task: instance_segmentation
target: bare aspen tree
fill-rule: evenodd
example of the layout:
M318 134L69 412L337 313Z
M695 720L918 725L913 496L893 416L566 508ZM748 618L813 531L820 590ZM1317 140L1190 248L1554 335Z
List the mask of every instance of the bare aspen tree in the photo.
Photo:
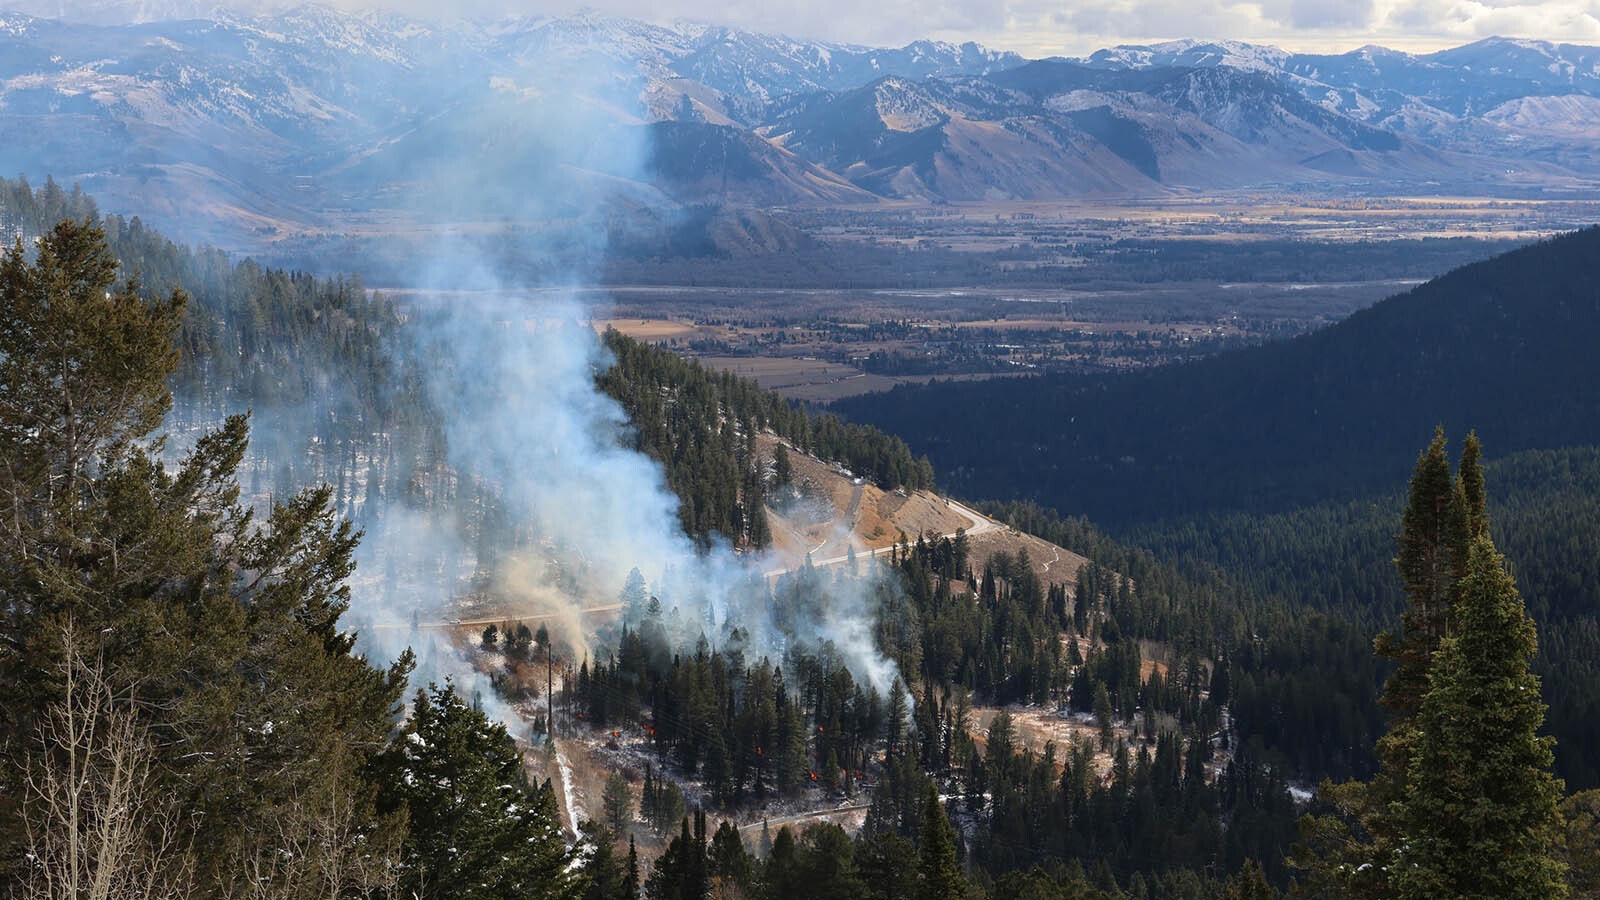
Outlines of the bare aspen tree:
M99 662L89 663L78 652L70 624L62 628L64 690L61 699L50 707L38 730L43 752L27 767L23 808L27 852L21 897L33 900L175 900L190 896L192 867L172 811L163 807L155 795L151 766L154 751L131 703L117 700Z
M401 830L395 822L372 822L368 801L330 784L325 790L297 797L280 810L275 838L259 848L242 866L245 883L236 893L247 900L333 900L354 895L379 900L396 897L399 874L398 852Z

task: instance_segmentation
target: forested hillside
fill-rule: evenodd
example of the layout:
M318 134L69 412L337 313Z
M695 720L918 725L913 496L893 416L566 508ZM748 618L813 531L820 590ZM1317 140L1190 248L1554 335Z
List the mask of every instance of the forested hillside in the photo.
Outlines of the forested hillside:
M1593 390L1592 345L1600 334L1600 300L1591 279L1600 257L1600 229L1590 229L1467 266L1307 337L1174 367L1110 379L1050 378L1029 382L941 384L841 402L838 408L895 432L934 458L952 490L1056 503L1184 565L1189 574L1221 570L1253 594L1324 612L1358 634L1375 634L1400 606L1391 563L1406 445L1437 424L1476 430L1492 455L1493 515L1502 548L1517 570L1530 612L1546 634L1538 660L1558 744L1558 769L1575 788L1600 785L1593 699L1600 691L1595 670L1600 520L1592 506L1599 477L1593 444L1600 439L1600 400ZM946 427L977 415L1014 423L1012 428L983 431Z
M581 869L559 833L549 788L520 783L509 738L446 685L417 692L408 724L393 729L411 657L386 672L368 667L341 626L357 534L336 512L364 476L363 518L375 503L464 503L415 488L419 473L449 485L424 456L432 430L424 397L409 395L330 437L348 413L315 402L330 372L393 391L381 348L403 324L393 311L346 284L299 279L182 248L114 218L105 231L68 221L6 256L5 439L18 552L5 556L8 781L6 874L26 897L74 895L75 866L167 890L222 896L301 896L333 877L340 896L439 895L438 873L495 871L482 896L571 896L600 884L603 898L629 896L629 883L661 898L694 837L669 850L648 878L621 876L621 858L601 851ZM970 691L997 700L1065 696L1069 669L1055 634L1071 621L1099 635L1100 602L1134 603L1128 584L1100 576L1104 600L1071 612L1064 587L1040 585L1025 564L991 560L978 608L950 590L975 578L951 541L902 546L899 578L881 587L876 640L924 687L915 714L899 682L886 697L855 682L837 660L794 649L782 663L679 653L646 609L635 637L624 631L617 664L582 668L564 698L597 722L648 720L677 780L706 773L711 792L696 802L737 805L748 791L791 794L871 781L878 799L859 871L886 866L913 887L943 878L960 887L956 844L939 803L924 803L925 772L968 785L970 815L993 830L979 879L1049 863L1052 881L1089 885L1060 866L1063 843L1022 851L1012 821L981 801L1055 774L1052 761L1007 753L1005 725L991 726L986 757L974 753L962 710ZM722 484L687 451L722 445L724 435L770 426L797 446L836 457L888 487L924 484L930 473L893 440L803 412L740 381L716 375L611 335L620 364L602 378L638 416L639 445L661 456L690 510ZM1205 667L1191 651L1182 690L1142 678L1135 635L1108 634L1079 666L1078 706L1090 710L1102 694L1107 732L1140 701L1190 733L1188 802L1209 817L1186 858L1093 844L1092 818L1081 818L1082 855L1109 890L1144 871L1207 896L1221 883L1194 871L1249 833L1222 829L1220 787L1206 781L1199 752L1218 715L1202 698ZM249 429L240 415L211 430L206 409L236 403L303 408L311 402L313 433L288 436L321 453L305 467L340 484L290 491L258 529L238 502ZM785 866L828 865L837 884L865 891L849 847L812 828L793 861L791 832L780 830L768 864L750 858L719 875L775 897L795 883ZM1110 788L1097 788L1088 749L1077 756L1072 803L1112 809L1156 768L1177 773L1186 742L1173 731L1154 753L1122 746ZM131 785L140 817L124 820L112 794L70 793L70 808L52 786L80 775L51 768L66 747L141 773ZM48 416L49 369L35 366L57 349L82 355L85 384L56 387L107 401L77 408L78 425L40 433L26 416ZM168 376L191 396L181 428L205 431L176 471L160 464L151 432L169 407ZM126 862L75 857L80 827L127 827ZM775 587L775 609L800 611L831 594L821 575L805 569ZM434 788L442 777L480 798L480 812L463 821ZM123 744L71 744L83 721L114 723ZM1227 853L1280 858L1286 818L1264 840ZM111 247L121 248L145 280L115 288ZM414 473L400 483L379 473L370 434L383 433L387 469ZM69 298L56 292L55 266L86 278ZM75 432L101 435L89 446L39 442ZM84 473L82 486L50 487L53 470ZM107 360L96 340L113 329L112 349L141 356ZM193 289L187 298L151 291L163 282ZM674 825L658 803L647 810L667 833ZM923 844L924 863L906 867L912 841ZM790 747L767 769L761 747ZM738 695L701 693L732 678ZM723 523L689 519L702 537ZM750 466L753 497L766 476ZM116 382L138 387L132 405ZM181 826L202 810L203 829ZM62 212L90 215L87 200ZM600 830L584 846L608 846Z
M870 427L844 423L834 416L809 414L804 408L760 388L753 379L712 371L663 349L652 348L610 329L603 338L616 363L597 378L602 390L621 404L631 422L636 447L664 465L669 486L681 501L679 515L686 532L704 542L715 534L756 547L765 547L771 540L765 517L766 460L756 458L752 443L758 431L770 429L799 449L824 460L835 461L884 488L917 490L933 486L932 468L925 458L913 458L903 441Z
M1514 568L1530 613L1541 626L1541 654L1535 667L1543 676L1551 733L1558 735L1557 768L1575 790L1600 785L1600 667L1600 604L1600 447L1525 452L1491 460L1485 471L1491 489L1489 511L1501 548ZM1285 514L1259 516L1237 513L1141 526L1129 538L1190 573L1225 570L1255 593L1313 607L1375 633L1402 608L1401 585L1394 579L1394 531L1403 503L1397 492L1358 501L1314 505Z
M844 402L839 407L894 430L935 459L954 490L1035 497L1081 513L1196 573L1223 572L1256 595L1329 614L1356 634L1376 634L1401 606L1392 561L1404 446L1439 422L1476 430L1490 452L1496 531L1544 636L1539 657L1560 773L1574 786L1600 786L1595 723L1597 620L1600 474L1592 445L1600 436L1600 417L1590 347L1600 333L1600 304L1589 277L1600 255L1600 231L1589 229L1452 272L1313 335L1165 370L1098 380L1055 378L1024 384L951 383ZM980 415L1012 423L971 443L969 430L944 428L945 416ZM1370 696L1355 700L1369 722L1374 715Z
M351 514L359 503L358 474L373 495L399 498L423 493L420 482L436 481L443 437L422 386L425 363L401 343L400 327L406 312L391 299L367 290L355 275L329 279L264 267L209 247L193 248L175 243L140 222L110 215L102 221L109 250L148 292L183 290L188 296L177 340L181 352L171 388L178 399L171 425L190 432L231 412L250 409L271 427L257 430L247 470L252 490L291 492L295 484L324 480L334 487L336 508ZM622 405L633 425L637 446L664 465L669 485L683 500L679 515L687 532L703 542L715 534L763 547L760 486L749 480L756 469L747 445L756 430L771 429L803 451L840 464L886 488L920 489L933 484L930 464L911 455L903 441L868 427L843 423L832 415L817 415L765 391L749 380L711 372L666 352L608 333L604 342L617 363L597 378L603 390ZM36 190L22 180L0 180L0 207L8 223L26 238L37 237L59 220L97 217L93 198L50 181Z
M1592 348L1600 339L1600 300L1592 276L1600 260L1600 228L1576 232L1461 268L1310 335L1199 361L1111 378L1055 376L1026 380L939 383L839 401L837 410L900 436L934 462L947 489L968 496L1027 499L1082 514L1109 528L1172 516L1232 510L1274 511L1394 489L1403 479L1411 447L1437 424L1458 431L1474 428L1495 454L1600 443L1600 399L1593 390Z
M1387 766L1377 701L1386 671L1370 640L1410 608L1397 603L1359 619L1335 601L1308 613L1288 587L1312 581L1296 564L1268 584L1188 556L1182 568L1028 505L996 508L1007 520L1091 558L1068 584L1044 581L1025 555L996 554L975 572L965 534L904 536L882 560L759 571L763 508L784 467L753 449L760 429L889 488L927 485L933 472L898 439L801 410L752 386L610 333L603 340L616 366L580 369L586 398L601 389L631 417L622 438L660 462L699 562L674 559L691 577L628 575L614 621L563 645L550 628L510 620L449 644L426 639L415 616L406 637L422 654L456 654L465 683L420 684L410 651L383 668L360 655L348 618L353 600L397 591L392 572L351 585L362 522L392 540L396 520L415 516L460 522L469 540L448 549L401 546L382 563L440 569L444 604L492 593L507 569L546 553L558 592L577 591L586 552L516 519L505 481L454 464L444 416L399 339L432 320L369 295L354 280L316 281L173 245L131 221L64 221L12 246L0 267L0 510L11 538L0 558L3 775L0 878L20 898L78 896L89 871L148 893L222 897L683 898L1023 898L1268 896L1296 878L1289 856L1303 807L1291 792L1319 778L1367 778ZM563 771L574 741L591 744L610 771L600 821L561 823L581 808L528 776L529 765ZM7 187L34 216L93 214L81 194ZM1486 606L1519 614L1487 549L1473 558ZM1592 460L1531 457L1517 476L1545 484L1541 466L1587 486ZM861 833L806 821L807 810L858 808ZM794 820L747 844L725 818L757 822L774 813ZM251 427L240 408L255 407L254 429L289 449L248 456ZM118 837L115 857L86 850L95 828ZM1444 795L1417 789L1406 801L1419 810ZM183 392L183 417L169 419L170 385ZM1596 873L1574 862L1573 884Z

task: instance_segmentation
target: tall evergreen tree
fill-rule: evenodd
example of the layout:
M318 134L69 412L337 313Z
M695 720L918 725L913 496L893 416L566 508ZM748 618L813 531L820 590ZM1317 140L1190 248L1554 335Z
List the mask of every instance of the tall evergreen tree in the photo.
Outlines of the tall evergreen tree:
M584 866L588 882L583 895L583 900L636 900L635 896L629 893L627 874L628 859L617 857L615 850L615 835L600 823L585 820L581 827L583 839L588 848Z
M1395 563L1405 588L1408 604L1401 617L1399 634L1381 634L1375 645L1378 655L1395 660L1397 666L1387 680L1381 702L1399 718L1414 714L1427 687L1427 674L1431 657L1446 630L1450 603L1459 571L1456 561L1466 555L1461 526L1467 517L1459 504L1466 499L1465 491L1458 493L1451 475L1444 434L1441 428L1418 459L1410 485L1408 502L1403 517ZM1470 436L1463 462L1477 466L1476 438ZM1478 501L1482 502L1481 473L1476 478Z
M892 766L902 751L905 738L908 718L908 693L902 681L897 677L892 683L888 699L888 717L885 728L885 755L886 765Z
M1441 640L1417 718L1417 739L1401 815L1405 840L1397 855L1396 879L1401 897L1558 898L1566 896L1565 864L1557 857L1561 837L1560 784L1551 774L1554 738L1537 735L1545 714L1538 677L1528 668L1538 646L1535 629L1500 555L1485 535L1472 542L1454 613L1454 632Z
M737 830L729 821L723 821L719 825L710 842L708 853L709 870L714 892L721 891L721 896L727 896L734 891L747 892L752 888L754 873L753 862Z
M574 866L575 853L563 840L554 794L548 783L536 788L528 782L520 755L503 725L492 722L462 699L449 683L416 693L413 712L394 745L377 763L383 778L382 801L386 808L407 810L411 827L403 849L402 889L407 896L460 900L509 900L531 896L560 900L576 900L583 895L586 883Z
M609 776L604 786L602 794L602 805L607 827L616 835L624 835L634 819L634 810L632 794L626 778L619 770Z
M890 830L881 830L871 834L865 832L859 837L855 855L858 871L865 886L865 895L872 900L911 900L917 893L917 865L916 848L907 840Z
M808 895L800 877L801 870L798 848L792 830L787 826L781 827L772 841L763 868L763 896L768 900L802 900Z
M1556 802L1560 792L1549 772L1553 741L1535 734L1545 715L1537 678L1527 669L1536 645L1533 626L1489 536L1481 448L1475 434L1467 436L1457 474L1451 478L1442 429L1419 458L1403 519L1396 562L1408 599L1399 634L1384 634L1375 641L1376 652L1397 662L1380 699L1391 712L1390 730L1378 740L1379 771L1373 781L1323 786L1323 797L1340 815L1303 818L1299 864L1308 871L1304 890L1311 896L1377 897L1412 896L1562 896L1539 892L1560 880ZM1514 860L1522 875L1493 881L1497 891L1472 895L1466 867L1490 867L1490 857ZM1505 793L1496 786L1502 780L1520 793ZM1441 854L1463 861L1454 868Z
M959 867L955 831L944 811L935 786L930 782L925 796L922 824L919 834L919 851L917 900L959 900L966 895L966 886Z
M680 834L671 840L665 852L657 859L645 884L645 896L650 900L703 900L708 896L711 886L706 843L701 812L695 811L696 827L692 833L688 818L682 818Z
M173 340L184 305L181 294L149 301L135 283L115 284L117 269L98 225L65 220L28 249L16 244L0 263L0 521L0 692L0 797L20 797L14 782L36 753L53 750L29 744L36 720L65 687L52 676L65 649L49 637L68 621L86 643L75 651L101 661L111 690L138 710L153 750L152 771L164 799L183 811L181 840L195 851L199 889L219 895L240 895L246 870L267 871L289 897L324 873L382 864L400 821L374 816L366 765L387 737L409 662L382 673L349 653L353 638L340 627L356 534L333 513L329 488L301 492L259 521L239 505L236 473L249 439L246 417L234 416L196 442L175 468L162 463L162 440L153 434L172 403L165 382L178 362ZM14 839L22 821L8 803L0 802L0 844ZM0 858L0 877L17 857Z

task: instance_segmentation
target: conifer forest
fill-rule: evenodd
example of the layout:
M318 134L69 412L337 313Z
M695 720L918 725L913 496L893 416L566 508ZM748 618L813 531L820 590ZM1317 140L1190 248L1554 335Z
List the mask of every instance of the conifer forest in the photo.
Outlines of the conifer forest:
M0 892L17 900L197 898L519 900L962 900L1600 897L1600 433L1580 360L1472 387L1509 414L1477 424L1432 403L1437 389L1348 352L1404 329L1439 359L1470 337L1485 294L1542 290L1575 330L1600 322L1592 286L1595 231L1566 235L1445 277L1312 335L1115 378L1091 374L939 381L824 405L803 404L558 303L491 305L274 267L212 247L183 245L52 180L0 182L10 240L0 257ZM1325 392L1319 423L1351 421L1382 387L1411 439L1377 446L1337 423L1246 438L1271 386L1306 382ZM1526 339L1562 352L1553 333Z

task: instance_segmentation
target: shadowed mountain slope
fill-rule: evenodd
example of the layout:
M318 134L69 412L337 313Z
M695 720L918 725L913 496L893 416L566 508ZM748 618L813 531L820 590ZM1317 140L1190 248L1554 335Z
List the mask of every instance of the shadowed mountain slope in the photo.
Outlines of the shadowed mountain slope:
M1112 525L1207 509L1274 509L1401 484L1415 451L1438 424L1457 434L1473 428L1496 453L1600 443L1600 367L1593 350L1600 342L1600 229L1587 229L1464 267L1310 335L1179 366L1108 378L1049 377L1032 380L935 384L840 402L840 411L905 437L917 452L926 452L958 495L1032 498Z

